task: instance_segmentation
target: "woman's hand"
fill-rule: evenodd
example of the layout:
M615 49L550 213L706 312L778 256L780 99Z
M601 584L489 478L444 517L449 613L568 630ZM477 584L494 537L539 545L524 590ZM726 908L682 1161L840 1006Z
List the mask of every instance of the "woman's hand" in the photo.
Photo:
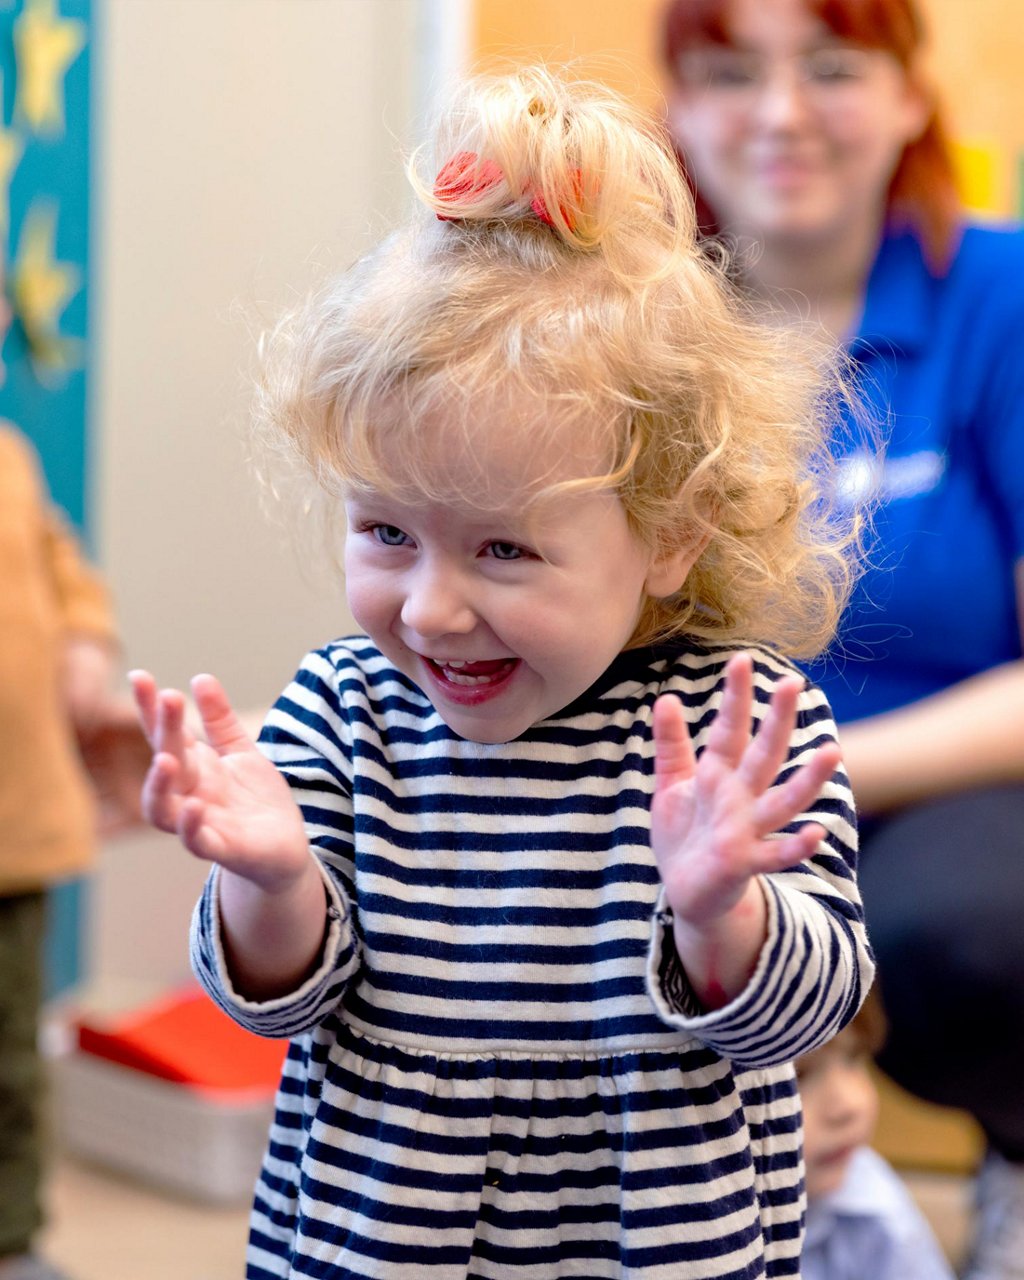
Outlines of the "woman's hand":
M695 759L681 702L671 694L660 697L654 708L655 782L651 819L652 847L673 916L677 949L695 988L706 1004L719 1005L738 994L748 979L766 935L766 908L758 876L798 864L813 853L825 833L820 825L810 822L794 833L770 838L811 805L839 763L842 754L834 742L822 747L782 785L773 785L788 756L803 679L795 675L779 682L758 733L752 737L753 665L750 656L742 653L728 662L724 697L699 761Z
M309 869L309 848L300 811L279 771L262 755L245 732L220 683L210 675L196 676L190 685L208 741L199 740L185 724L185 696L173 689L158 690L151 674L139 670L129 674L142 725L154 754L142 791L142 815L159 830L175 833L195 856L216 863L272 895L294 886Z

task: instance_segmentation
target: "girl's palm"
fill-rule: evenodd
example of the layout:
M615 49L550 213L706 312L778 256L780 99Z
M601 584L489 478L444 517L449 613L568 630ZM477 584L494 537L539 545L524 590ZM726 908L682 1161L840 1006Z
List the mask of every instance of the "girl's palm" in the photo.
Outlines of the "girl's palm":
M748 655L737 655L727 666L725 694L699 762L695 761L681 702L670 695L660 698L655 708L655 790L652 802L651 837L668 904L678 918L698 927L710 924L739 904L752 877L793 865L812 855L824 833L819 824L809 823L793 834L774 835L810 806L839 762L839 750L834 744L819 748L807 763L781 786L773 785L788 755L802 681L796 676L781 682L757 734L750 737L754 671Z
M193 690L208 741L201 741L185 726L185 700L174 690L159 691L149 674L136 671L131 678L143 726L155 753L143 790L143 811L147 819L161 830L177 833L190 851L270 890L286 886L306 869L308 846L300 811L284 778L247 737L218 681L208 676L195 677Z

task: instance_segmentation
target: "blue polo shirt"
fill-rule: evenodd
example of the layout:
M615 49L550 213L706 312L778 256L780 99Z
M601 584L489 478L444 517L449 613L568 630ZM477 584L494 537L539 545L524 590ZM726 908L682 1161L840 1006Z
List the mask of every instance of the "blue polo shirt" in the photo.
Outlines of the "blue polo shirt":
M859 391L884 424L885 458L880 470L864 453L846 455L842 471L851 491L876 482L881 500L871 541L871 565L855 591L832 650L808 669L828 696L840 723L902 706L1021 655L1021 629L1014 581L1015 565L1024 555L1024 232L973 227L966 230L950 271L939 278L929 272L916 239L906 234L885 239L868 282L864 315L849 349L856 363Z

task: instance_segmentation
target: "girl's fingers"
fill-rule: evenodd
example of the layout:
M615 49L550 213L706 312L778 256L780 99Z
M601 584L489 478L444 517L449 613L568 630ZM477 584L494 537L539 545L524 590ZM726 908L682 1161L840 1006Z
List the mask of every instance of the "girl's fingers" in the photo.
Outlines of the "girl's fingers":
M198 786L200 765L197 738L186 722L188 709L184 696L176 689L159 689L149 672L138 670L128 673L143 730L155 754L142 788L142 811L147 820L159 830L178 835L185 847L198 857L213 861L223 856L226 847L223 838L208 824L206 803L197 795L190 794ZM222 755L239 750L256 750L234 712L220 683L211 676L203 675L193 679L192 688L204 730L217 753Z
M224 854L224 841L206 825L206 807L200 800L193 798L184 802L181 807L177 830L179 836L186 848L195 855L205 860L215 861Z
M177 759L181 768L180 789L186 792L192 790L197 782L194 755L191 749L195 744L195 738L186 726L186 705L184 696L176 689L164 689L157 696L157 729L155 741L156 750L172 755Z
M726 668L726 685L721 705L709 731L706 749L720 756L734 768L738 767L749 742L751 731L751 711L753 699L753 664L749 653L740 653L731 658Z
M183 695L176 689L164 689L157 694L157 733L158 749L179 757L183 757L187 744L185 727L185 701Z
M139 717L145 735L151 746L153 746L157 729L157 688L155 680L149 672L142 670L132 670L128 675Z
M255 749L254 744L242 725L219 681L211 675L204 674L194 677L191 683L192 692L201 717L208 742L221 755Z
M797 703L805 684L800 676L791 676L780 682L773 695L771 705L754 738L747 748L739 767L739 773L755 795L765 792L774 782L788 756L796 717Z
M764 842L763 850L765 861L762 869L764 873L791 868L812 857L825 835L825 829L817 823L809 823L798 831L777 839Z
M143 785L141 801L142 811L147 821L160 830L170 833L176 833L181 802L178 787L180 768L178 760L170 754L158 753L154 758Z
M655 747L655 792L661 792L678 783L689 780L694 774L695 764L689 729L681 701L675 695L666 694L659 697L654 704L652 725Z
M160 753L155 757L143 789L143 811L149 822L160 830L177 835L188 850L204 860L214 861L223 856L225 847L223 839L206 823L207 806L197 797L182 798L178 786L181 770L178 760L170 754Z
M754 808L754 825L758 835L765 836L777 831L809 808L833 774L841 761L841 752L837 744L831 743L819 748L808 762L784 783L765 792L756 802Z

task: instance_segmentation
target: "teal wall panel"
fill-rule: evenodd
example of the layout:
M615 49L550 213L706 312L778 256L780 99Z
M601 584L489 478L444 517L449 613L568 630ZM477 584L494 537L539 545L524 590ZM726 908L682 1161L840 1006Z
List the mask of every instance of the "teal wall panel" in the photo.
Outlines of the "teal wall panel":
M87 417L91 114L91 0L0 0L0 71L2 75L2 122L0 126L0 230L5 246L5 291L15 317L1 349L7 376L0 390L0 416L14 422L33 440L41 456L53 497L89 542L87 499L88 424ZM63 990L80 975L83 884L71 884L54 891L48 952L51 991Z

